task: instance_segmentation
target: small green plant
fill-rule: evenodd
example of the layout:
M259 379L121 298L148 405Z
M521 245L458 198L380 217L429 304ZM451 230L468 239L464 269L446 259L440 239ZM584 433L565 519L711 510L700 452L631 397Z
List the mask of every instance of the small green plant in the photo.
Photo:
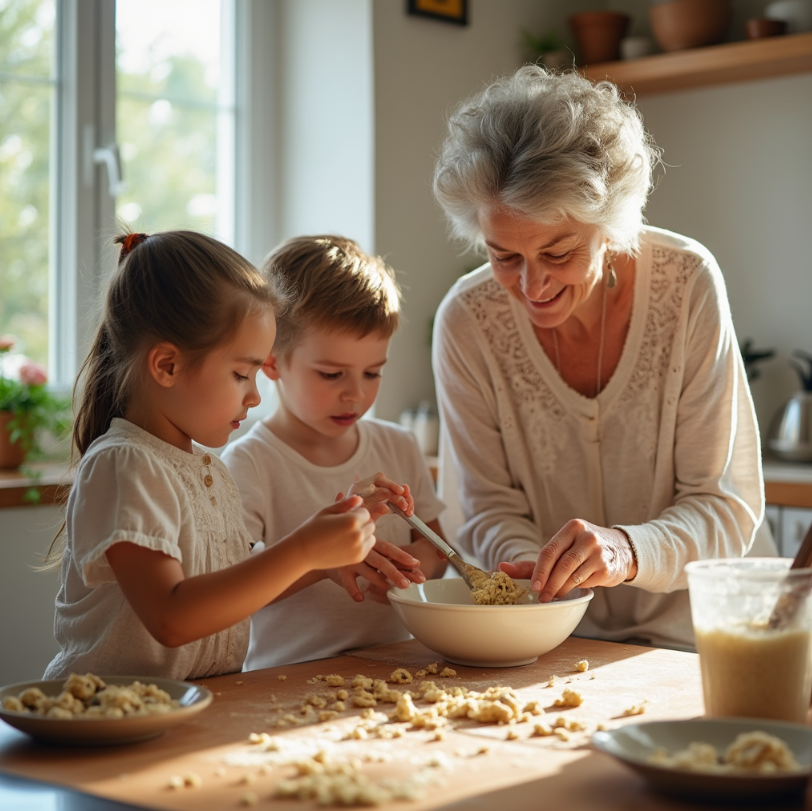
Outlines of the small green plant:
M806 363L804 364L790 360L790 365L795 369L799 376L802 389L807 392L812 392L812 355L801 350L795 349L792 354Z
M771 358L776 354L774 349L759 350L755 349L752 339L748 338L743 343L740 348L748 381L752 382L760 376L760 370L756 368L756 365L767 359Z
M521 29L523 44L526 49L533 54L540 56L567 48L568 46L564 39L554 30L550 29L540 34L534 34L526 29Z
M10 354L16 340L10 336L0 336L0 412L10 413L13 417L7 424L10 443L19 445L24 455L24 462L35 461L43 456L39 442L42 431L49 431L58 436L66 431L70 423L69 411L70 403L68 399L55 395L47 389L47 373L43 367L23 355ZM39 491L33 487L24 497L27 501L39 502ZM37 480L42 473L27 467L24 471L29 478Z

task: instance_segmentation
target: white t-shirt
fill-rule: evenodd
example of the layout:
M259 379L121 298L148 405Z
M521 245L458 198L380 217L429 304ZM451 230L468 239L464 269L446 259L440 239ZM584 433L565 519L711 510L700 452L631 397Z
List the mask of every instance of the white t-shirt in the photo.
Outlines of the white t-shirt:
M433 360L445 437L441 459L441 494L457 494L462 515L458 543L491 569L501 561L536 560L540 549L569 519L580 518L604 527L619 526L627 531L636 549L638 572L632 583L597 590L577 634L613 640L642 638L661 645L693 646L693 637L684 565L695 559L742 556L749 548L764 511L760 445L754 410L732 322L722 274L709 251L694 241L660 229L646 228L637 264L631 322L618 367L596 399L586 397L567 386L542 348L522 307L495 281L489 264L460 279L442 302L436 319Z
M357 473L362 479L381 471L396 482L410 485L417 515L427 522L438 518L444 506L436 495L427 464L411 432L394 424L373 419L358 421L359 445L352 458L340 465L325 468L310 462L278 438L262 422L226 448L221 457L233 475L242 496L246 526L253 538L270 546L297 528L317 511L333 502L338 492L347 493ZM252 617L249 649L243 669L249 670L339 655L346 650L408 639L409 635L391 607L367 598L361 603L354 602L343 588L327 578L275 604L264 607ZM402 547L411 542L411 527L400 517L389 513L376 522L376 537Z
M195 445L191 454L167 443L127 421L113 418L110 429L92 443L79 464L67 505L66 522L66 546L61 565L61 585L56 600L55 635L62 649L46 669L44 679L64 678L71 672L113 675L153 676L183 680L240 671L248 645L249 619L218 633L176 648L166 648L154 639L137 617L120 588L104 553L115 543L125 541L165 553L180 562L186 578L223 569L249 557L251 540L243 523L239 495L229 472L216 456Z

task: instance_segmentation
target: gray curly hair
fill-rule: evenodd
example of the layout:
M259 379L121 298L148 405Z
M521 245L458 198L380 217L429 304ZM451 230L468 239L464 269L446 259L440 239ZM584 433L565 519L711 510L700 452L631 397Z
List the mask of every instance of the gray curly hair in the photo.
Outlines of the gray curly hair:
M452 114L434 174L434 195L449 219L453 235L478 248L484 243L477 214L484 207L498 205L514 208L533 220L553 223L565 218L596 226L608 239L613 250L636 254L644 219L642 213L652 186L652 173L662 154L644 128L641 116L634 105L623 100L616 86L608 81L593 83L575 72L553 73L538 65L526 65L511 75L498 79L479 93L461 103Z

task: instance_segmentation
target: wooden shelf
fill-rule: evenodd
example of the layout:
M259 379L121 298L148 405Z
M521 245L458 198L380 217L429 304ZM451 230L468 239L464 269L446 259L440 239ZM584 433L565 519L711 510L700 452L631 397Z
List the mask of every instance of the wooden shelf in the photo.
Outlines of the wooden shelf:
M597 64L583 68L584 75L593 80L611 79L624 90L638 96L802 73L812 71L812 33L803 33L673 52L624 61Z
M17 470L0 470L0 509L8 507L33 506L31 502L23 498L31 488L36 488L40 494L40 505L59 503L65 501L72 479L72 474L66 470L66 464L54 463L36 463L30 466L39 472L39 478L35 479L29 477Z

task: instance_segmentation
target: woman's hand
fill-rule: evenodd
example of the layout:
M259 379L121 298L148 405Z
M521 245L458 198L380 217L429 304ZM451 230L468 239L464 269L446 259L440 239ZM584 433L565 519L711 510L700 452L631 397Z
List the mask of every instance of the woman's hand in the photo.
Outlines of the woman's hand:
M367 508L374 520L390 512L386 502L390 502L398 507L409 516L414 512L414 501L408 485L400 485L380 472L364 479L356 479L349 491L348 495L357 495L362 497L366 508ZM339 493L337 499L342 498L343 494Z
M420 560L414 557L402 548L388 542L377 540L374 547L364 560L357 564L330 569L326 573L329 578L345 589L353 600L361 602L366 594L376 601L385 604L389 604L386 592L391 584L405 589L411 582L422 583L427 579L420 569ZM363 590L358 587L357 577L364 577L369 583Z
M601 527L579 519L572 519L540 550L537 562L501 563L499 568L514 579L531 579L531 590L539 592L539 601L543 603L565 595L575 587L591 588L596 586L611 587L633 578L638 571L631 544L625 533L620 530Z

